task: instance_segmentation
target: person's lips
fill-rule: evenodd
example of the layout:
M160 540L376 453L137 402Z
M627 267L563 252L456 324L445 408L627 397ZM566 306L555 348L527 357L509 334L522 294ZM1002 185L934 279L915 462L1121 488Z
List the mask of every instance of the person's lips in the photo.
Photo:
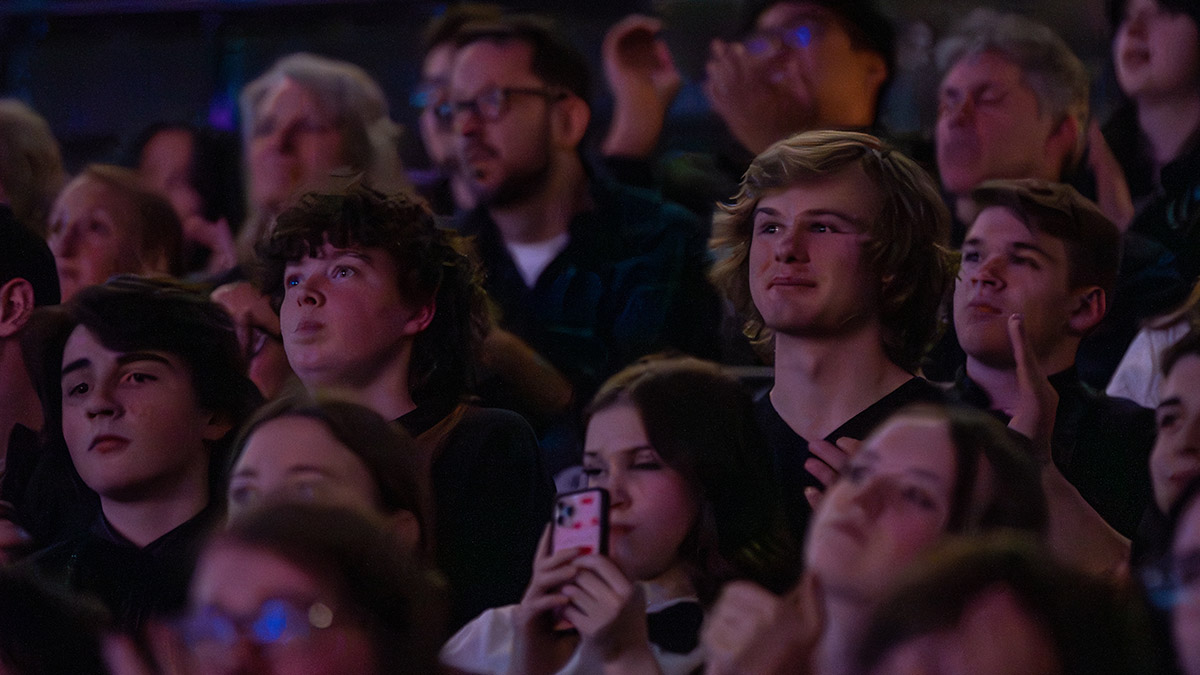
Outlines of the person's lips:
M109 434L102 434L93 438L89 446L88 450L97 452L103 454L118 451L126 447L129 443L129 439L117 435Z
M839 519L828 523L829 529L847 536L856 541L860 542L865 540L865 533L860 525L848 519Z
M816 282L810 278L802 275L796 275L784 274L772 277L768 284L768 288L812 288L816 287Z
M967 304L967 309L975 314L986 315L991 315L998 316L1004 314L1004 310L998 306L989 302L981 300L975 300Z

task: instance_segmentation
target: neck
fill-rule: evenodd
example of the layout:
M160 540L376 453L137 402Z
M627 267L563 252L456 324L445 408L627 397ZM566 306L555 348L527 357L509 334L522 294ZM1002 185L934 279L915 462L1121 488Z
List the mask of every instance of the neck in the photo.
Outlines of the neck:
M381 367L377 364L361 372L339 373L335 376L301 378L309 392L326 394L370 408L388 420L393 420L415 409L409 386L409 363L411 356L411 342L406 342L397 349L394 357Z
M657 577L644 581L649 585L647 599L647 604L663 601L694 596L696 592L692 580L682 564L676 565Z
M991 408L1011 416L1018 402L1020 393L1015 365L1010 363L992 365L968 355L966 360L965 371L972 381L987 393L991 401ZM1074 364L1073 355L1070 359L1056 358L1042 359L1041 367L1046 375L1052 375L1066 370Z
M825 625L813 655L812 672L816 675L847 675L854 671L854 652L859 642L864 625L869 613L870 606L862 600L842 597L828 593L825 598Z
M111 526L124 537L141 549L195 516L209 504L206 469L199 476L191 475L174 489L160 490L161 495L129 500L123 500L101 495L100 501L102 512ZM203 457L207 463L207 453Z
M1200 127L1200 91L1193 90L1183 94L1150 98L1146 97L1138 99L1137 104L1139 126L1150 142L1156 170L1160 169L1181 154L1185 144Z
M773 406L793 430L806 439L824 438L847 421L910 379L912 375L889 360L883 350L878 327L868 327L854 334L815 338L807 337L801 338L779 334L775 335L775 379L770 395Z
M547 241L567 232L571 219L585 208L587 200L587 178L580 160L573 152L568 156L563 156L551 166L546 182L540 191L521 202L498 207L489 207L488 212L506 243L529 244Z

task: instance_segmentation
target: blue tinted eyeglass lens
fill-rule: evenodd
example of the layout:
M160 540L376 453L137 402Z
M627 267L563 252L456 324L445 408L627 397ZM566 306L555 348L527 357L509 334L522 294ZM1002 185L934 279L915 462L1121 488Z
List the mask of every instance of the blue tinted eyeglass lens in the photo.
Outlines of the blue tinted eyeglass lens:
M409 102L412 107L422 109L427 106L431 97L431 93L429 90L421 89L412 93L410 97Z
M774 41L771 37L765 36L755 36L750 38L743 43L745 48L748 53L754 56L762 56L774 50Z
M184 641L191 646L210 644L230 645L236 642L237 636L237 629L232 620L217 611L208 609L185 619L182 632Z
M250 625L255 641L260 644L273 644L296 636L303 628L298 620L297 612L281 600L269 600L262 605L258 618Z
M454 105L449 102L443 102L434 107L434 115L437 120L443 123L448 123L453 120L454 112Z
M790 47L798 49L808 47L812 41L812 32L810 27L806 25L801 25L792 28L783 33L783 41Z

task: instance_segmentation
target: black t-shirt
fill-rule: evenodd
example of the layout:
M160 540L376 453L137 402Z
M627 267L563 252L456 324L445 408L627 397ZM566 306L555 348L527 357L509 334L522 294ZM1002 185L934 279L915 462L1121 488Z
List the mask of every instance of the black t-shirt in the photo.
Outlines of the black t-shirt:
M755 402L755 412L758 423L766 439L772 456L788 522L797 542L803 543L812 511L804 494L805 487L823 488L819 481L803 467L807 459L815 456L810 452L808 440L798 435L779 415L766 392ZM824 438L831 442L844 437L862 440L891 414L912 403L942 403L947 399L943 390L921 378L914 377L844 423Z

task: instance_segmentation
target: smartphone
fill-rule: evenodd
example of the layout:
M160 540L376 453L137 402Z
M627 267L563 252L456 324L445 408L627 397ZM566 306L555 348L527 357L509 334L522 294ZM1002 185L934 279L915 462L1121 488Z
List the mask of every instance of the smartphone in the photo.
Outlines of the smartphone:
M556 498L552 515L551 552L572 548L581 548L586 553L607 554L609 496L604 488L590 488L562 494ZM569 620L564 618L560 610L555 612L554 631L566 631L575 629Z
M583 548L585 553L607 554L609 496L604 488L589 488L559 495L556 499L552 516L551 551L553 552L567 548Z

